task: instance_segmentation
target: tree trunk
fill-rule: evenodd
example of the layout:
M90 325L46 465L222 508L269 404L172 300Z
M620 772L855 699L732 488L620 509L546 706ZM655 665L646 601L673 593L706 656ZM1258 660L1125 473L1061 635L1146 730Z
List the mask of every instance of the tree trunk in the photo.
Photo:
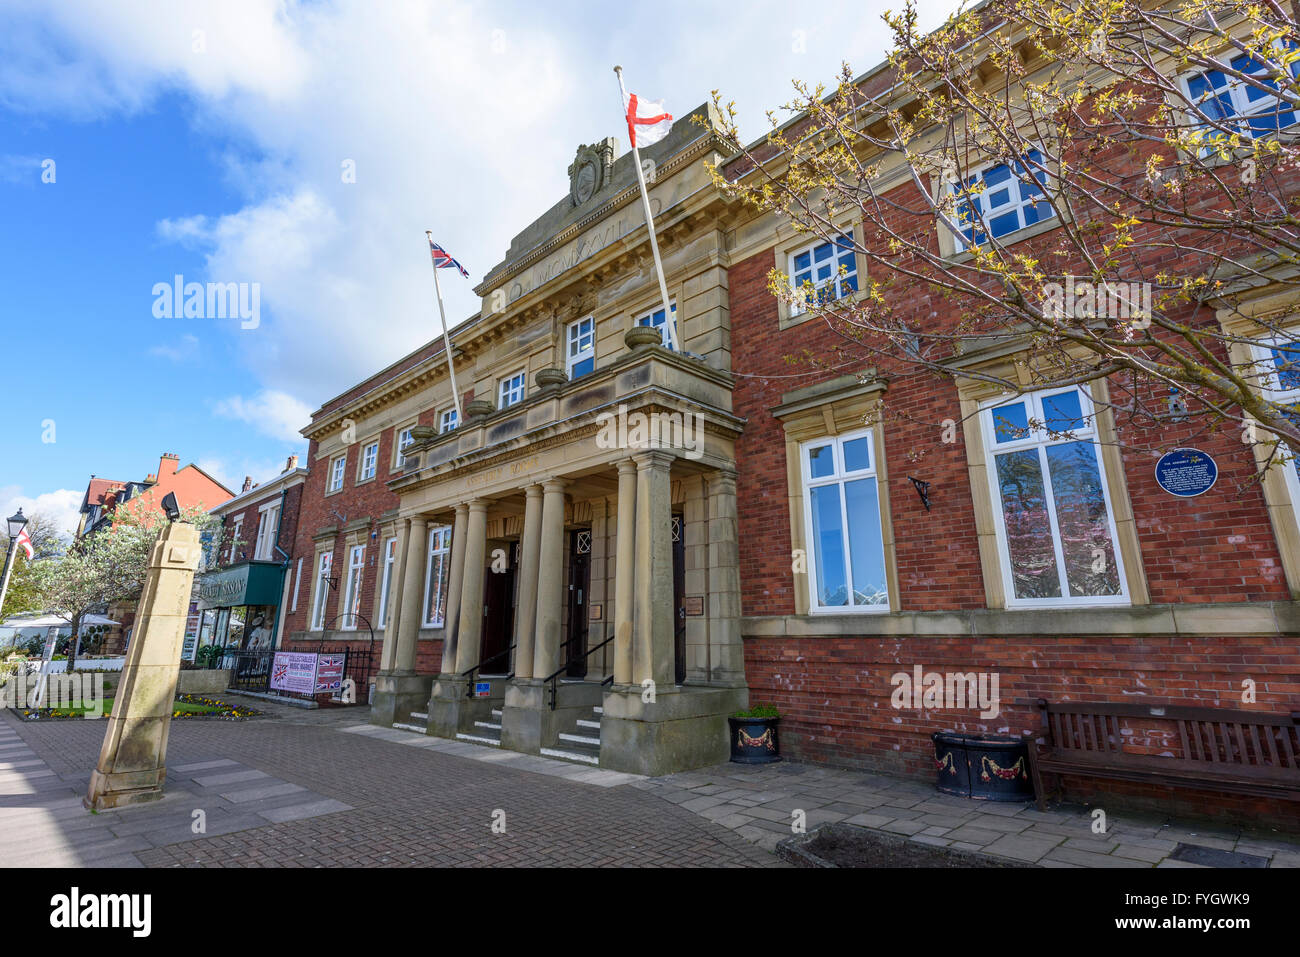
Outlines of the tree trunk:
M71 675L75 668L79 639L81 618L83 613L79 613L74 616L72 623L72 631L68 653L66 674Z

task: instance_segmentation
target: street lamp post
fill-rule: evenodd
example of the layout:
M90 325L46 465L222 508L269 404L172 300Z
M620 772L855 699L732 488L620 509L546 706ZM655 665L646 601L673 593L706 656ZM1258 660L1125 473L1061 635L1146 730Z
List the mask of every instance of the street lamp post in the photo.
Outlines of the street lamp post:
M2 613L5 598L13 566L16 543L18 537L28 522L20 507L16 514L7 519L9 545L5 561L3 576L0 580L0 613Z

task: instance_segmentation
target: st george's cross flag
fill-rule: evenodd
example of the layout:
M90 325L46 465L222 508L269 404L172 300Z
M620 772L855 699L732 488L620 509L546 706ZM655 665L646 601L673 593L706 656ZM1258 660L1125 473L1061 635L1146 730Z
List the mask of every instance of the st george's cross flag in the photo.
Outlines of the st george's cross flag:
M630 141L633 148L646 147L663 139L670 131L673 121L672 115L666 112L662 101L649 101L638 99L637 94L623 93L625 111Z
M444 250L430 238L429 242L434 268L456 268L464 278L469 278L469 274L460 263L453 258Z
M17 546L23 549L29 561L34 557L34 548L30 537L25 527L20 532L16 539Z

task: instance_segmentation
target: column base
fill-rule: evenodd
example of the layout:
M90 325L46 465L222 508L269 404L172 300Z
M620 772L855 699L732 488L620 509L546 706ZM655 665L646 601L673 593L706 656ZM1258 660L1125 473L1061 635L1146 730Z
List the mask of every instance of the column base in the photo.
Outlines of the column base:
M558 688L556 710L551 710L548 705L549 695L546 681L535 678L523 679L515 678L506 685L502 722L502 748L538 755L542 747L553 747L559 742L559 733L571 727L575 718L590 712L591 708L601 703L601 686L593 683L560 684Z
M615 686L605 693L601 726L600 768L652 776L659 776L726 762L730 754L728 716L748 705L748 688L686 685L659 692L654 702L642 701L642 688L632 685Z
M390 728L394 723L408 721L412 712L419 710L428 698L433 676L412 673L381 672L376 676L375 691L371 707L370 723Z
M489 687L488 695L480 697L467 696L467 680L463 675L443 673L434 680L427 704L428 715L426 733L433 736L455 738L458 732L475 733L475 721L489 721L493 707L501 705L504 691L505 679L500 677L479 678L476 683L487 683Z
M104 773L97 769L92 771L88 792L83 801L83 806L92 810L103 810L159 800L164 796L165 767L141 771Z

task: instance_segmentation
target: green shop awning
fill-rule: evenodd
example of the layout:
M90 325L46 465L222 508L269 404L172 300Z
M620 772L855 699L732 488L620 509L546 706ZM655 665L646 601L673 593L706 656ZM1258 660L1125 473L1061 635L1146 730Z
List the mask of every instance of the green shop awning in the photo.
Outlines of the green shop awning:
M279 605L282 567L276 562L246 561L222 570L203 574L197 578L198 605L200 609L249 605Z

